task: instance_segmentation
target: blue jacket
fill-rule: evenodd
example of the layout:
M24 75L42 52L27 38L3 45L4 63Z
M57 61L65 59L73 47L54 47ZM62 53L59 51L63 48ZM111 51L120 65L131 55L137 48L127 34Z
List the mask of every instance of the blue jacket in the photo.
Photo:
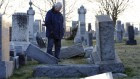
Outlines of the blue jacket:
M48 11L45 18L46 32L46 36L49 37L56 39L62 39L64 34L63 20L63 17L61 13L60 12L56 12L52 9Z

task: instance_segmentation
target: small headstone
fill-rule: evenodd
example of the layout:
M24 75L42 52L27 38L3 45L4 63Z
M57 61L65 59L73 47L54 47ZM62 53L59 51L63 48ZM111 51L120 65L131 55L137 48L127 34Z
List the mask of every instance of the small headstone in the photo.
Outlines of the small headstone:
M125 43L128 45L136 45L137 43L137 41L135 39L134 27L132 26L128 26L128 41Z
M88 32L90 32L92 30L91 25L91 23L89 23L88 26Z
M122 42L123 38L123 30L124 30L122 25L121 22L122 21L117 21L116 28L116 41L118 42Z
M135 29L135 35L138 35L139 33L139 31L137 27L135 27L134 31Z

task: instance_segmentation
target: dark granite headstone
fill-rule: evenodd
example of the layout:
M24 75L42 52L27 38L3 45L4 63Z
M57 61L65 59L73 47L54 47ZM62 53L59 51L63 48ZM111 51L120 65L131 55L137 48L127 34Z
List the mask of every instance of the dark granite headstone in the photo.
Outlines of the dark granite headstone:
M88 32L92 30L91 27L91 23L89 23L88 26Z
M46 44L42 38L39 34L40 33L37 33L36 38L36 40L40 48L45 48L46 46Z
M127 40L126 45L136 45L137 43L136 39L135 41L135 36L134 27L132 26L128 26L128 42Z

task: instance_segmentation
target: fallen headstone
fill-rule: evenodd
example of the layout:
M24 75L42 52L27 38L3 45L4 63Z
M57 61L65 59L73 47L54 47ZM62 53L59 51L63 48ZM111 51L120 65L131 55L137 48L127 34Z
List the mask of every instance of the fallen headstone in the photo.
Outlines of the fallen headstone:
M37 47L31 44L30 44L26 51L26 55L41 63L44 64L57 64L58 63L58 59L51 55L42 51L43 50L39 50L41 49Z
M33 76L36 77L46 77L59 78L74 77L83 77L81 76L86 77L91 76L99 74L99 67L95 65L51 65L47 66L45 65L41 65L43 66L39 66L35 68L34 69Z
M61 51L60 55L60 59L65 59L70 58L81 55L82 54L84 54L84 49L82 45L82 44L79 43L79 44L74 45L66 48L62 48Z

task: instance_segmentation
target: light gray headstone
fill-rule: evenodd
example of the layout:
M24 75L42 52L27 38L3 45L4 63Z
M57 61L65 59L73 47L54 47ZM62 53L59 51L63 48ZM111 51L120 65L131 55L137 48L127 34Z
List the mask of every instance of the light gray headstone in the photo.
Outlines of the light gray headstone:
M27 48L29 44L29 34L28 19L28 15L25 13L16 13L12 15L12 41L10 42L13 42L16 47L17 45L20 46L18 45L22 46L23 46L23 48L24 52Z
M104 73L105 72L110 72L117 73L124 72L124 66L118 56L116 52L115 51L114 35L114 27L115 29L114 25L113 20L111 20L110 16L106 15L99 15L95 17L97 18L96 25L96 45L90 57L91 58L87 60L90 60L88 61L94 64L96 64L100 66L100 71Z
M97 44L96 43L97 47L97 50L101 58L101 61L114 60L115 59L115 55L114 40L114 27L113 22L110 17L106 15L107 16L103 15L99 16L101 15L97 16L96 17L97 21L96 22L96 36L97 34L96 38Z
M28 42L29 40L29 36L28 23L28 15L25 13L15 13L14 15L13 13L12 20L12 41L24 42Z
M86 37L86 25L85 20L86 8L85 10L84 6L82 6L78 9L79 18L79 22L78 26L79 24L78 28L77 33L74 39L74 43L81 43L85 44L86 39L85 35Z

